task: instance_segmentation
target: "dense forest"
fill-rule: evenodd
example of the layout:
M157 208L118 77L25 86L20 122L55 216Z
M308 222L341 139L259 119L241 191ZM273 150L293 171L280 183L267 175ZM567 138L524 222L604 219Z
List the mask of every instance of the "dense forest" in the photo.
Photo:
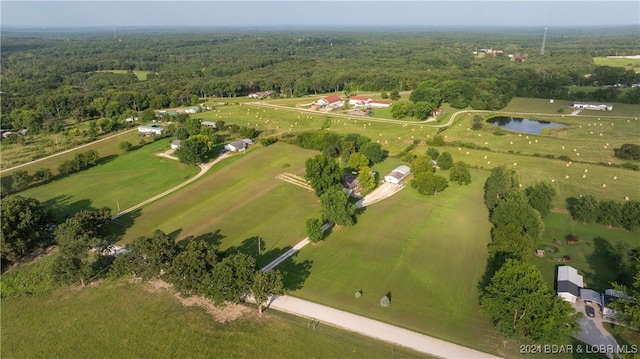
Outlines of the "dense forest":
M596 56L640 54L640 42L636 28L598 29L562 29L548 32L544 56L540 54L542 29L501 29L362 31L296 30L280 31L193 29L171 30L133 29L115 32L110 29L67 32L61 30L52 32L3 29L1 46L2 128L26 128L33 132L60 130L59 121L70 118L79 121L100 118L122 119L137 111L195 104L202 97L225 97L242 96L257 91L274 90L276 96L291 97L332 92L351 93L423 89L418 101L447 102L456 108L501 109L513 96L640 103L640 87L624 92L620 88L640 83L640 74L620 67L597 66L592 59ZM598 86L597 90L588 92L568 91L570 85ZM139 79L134 72L145 73L146 80Z

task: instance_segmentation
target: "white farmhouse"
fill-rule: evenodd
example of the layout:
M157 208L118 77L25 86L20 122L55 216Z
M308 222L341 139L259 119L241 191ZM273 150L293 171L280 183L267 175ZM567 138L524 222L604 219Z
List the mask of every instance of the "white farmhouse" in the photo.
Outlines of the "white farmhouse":
M138 132L142 134L158 135L162 134L163 130L160 126L155 124L150 124L152 125L147 125L139 126L138 128Z

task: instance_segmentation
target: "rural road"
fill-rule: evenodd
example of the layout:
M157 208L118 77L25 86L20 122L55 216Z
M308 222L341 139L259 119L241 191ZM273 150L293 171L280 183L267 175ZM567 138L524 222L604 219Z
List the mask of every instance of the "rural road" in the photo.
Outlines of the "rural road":
M5 169L0 170L0 175L4 172L10 171L19 168L51 158L77 150L86 147L93 145L93 144L101 142L121 135L135 130L137 129L137 127L121 132L117 133L113 135L78 146L71 148L71 149L55 153L51 155L41 158L22 164L18 165Z
M200 172L193 177L168 190L137 204L118 213L112 216L112 219L115 219L127 213L129 213L143 206L167 195L185 186L201 177L211 168L217 163L226 158L229 157L229 153L226 153L216 158L214 161L208 163L199 165L201 169Z
M364 335L375 339L411 349L441 358L463 359L486 358L499 358L499 357L418 333L375 320L326 306L289 296L273 296L269 304L268 308L319 321L320 325L327 324Z

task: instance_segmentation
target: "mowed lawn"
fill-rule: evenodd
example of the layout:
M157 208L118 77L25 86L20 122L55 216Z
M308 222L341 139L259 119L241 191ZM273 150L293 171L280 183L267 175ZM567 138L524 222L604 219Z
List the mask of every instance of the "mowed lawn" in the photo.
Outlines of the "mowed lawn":
M530 261L538 267L551 287L555 289L556 267L560 265L569 265L577 269L583 275L587 287L601 292L612 287L610 283L616 280L615 268L612 264L609 255L609 251L618 241L625 241L632 247L638 246L639 236L637 232L630 232L620 228L611 228L597 224L585 224L572 220L570 215L562 213L551 213L545 220L545 229L542 240L537 248L546 250L544 258L532 257ZM570 234L576 235L580 242L573 244L568 244L565 238ZM571 257L570 262L559 262L555 260L567 255Z
M133 151L110 156L106 161L94 167L51 182L43 185L31 188L19 193L23 196L36 198L52 209L56 217L61 219L82 209L107 207L111 208L113 213L118 212L118 206L123 210L154 196L186 180L199 172L199 167L182 164L177 161L156 156L157 153L165 151L169 148L170 139L163 139L147 145Z
M404 358L416 358L425 357L409 351L395 348L391 345L321 325L315 330L307 328L308 320L269 312L260 318L252 307L239 319L224 324L216 322L202 307L183 307L169 290L152 291L148 284L131 284L124 280L116 282L106 281L98 285L81 288L66 288L50 294L19 298L6 298L2 300L2 330L0 354L4 359L35 358L389 358L393 352Z
M297 260L313 260L313 269L300 290L293 292L292 295L370 317L477 349L496 352L500 341L478 305L478 284L485 270L491 225L487 220L488 213L483 204L483 185L489 173L485 171L473 170L473 183L469 186L450 185L445 191L434 196L422 196L409 186L394 196L371 206L360 216L355 226L335 228L324 241L304 248L297 256ZM379 300L388 292L392 300L389 308L379 306ZM355 293L361 289L362 298L356 298Z
M315 151L305 150L292 145L277 143L267 147L255 147L245 155L236 154L235 160L210 173L181 190L143 208L131 218L121 217L112 225L116 231L122 232L121 244L128 243L141 236L151 235L156 228L174 234L178 240L195 237L200 237L219 244L221 249L239 250L258 257L258 237L262 242L259 264L264 265L284 251L306 237L304 222L308 217L319 217L319 201L313 192L275 178L280 174L287 172L303 176L305 160L319 154ZM134 224L129 227L130 219Z

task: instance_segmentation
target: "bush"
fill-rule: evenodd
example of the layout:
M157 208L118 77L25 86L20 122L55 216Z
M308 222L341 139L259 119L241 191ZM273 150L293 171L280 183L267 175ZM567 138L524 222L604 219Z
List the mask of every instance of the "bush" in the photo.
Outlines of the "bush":
M260 144L265 147L277 142L278 141L277 137L267 137L269 138L264 138L260 140Z
M122 141L121 143L120 141L119 148L125 152L131 150L132 146L133 145L129 142L127 141Z
M628 144L624 144L619 148L614 149L615 157L625 160L640 160L640 145L634 144L630 144L626 143Z
M565 155L561 155L557 157L559 159L565 161L571 161L571 158Z

